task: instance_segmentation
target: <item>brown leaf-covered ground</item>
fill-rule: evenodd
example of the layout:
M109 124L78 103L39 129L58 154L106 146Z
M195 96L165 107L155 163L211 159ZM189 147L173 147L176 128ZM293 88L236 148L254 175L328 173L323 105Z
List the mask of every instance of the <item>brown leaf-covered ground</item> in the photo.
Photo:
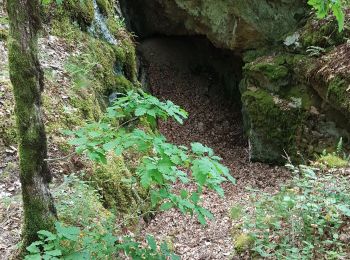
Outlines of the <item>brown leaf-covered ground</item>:
M223 163L230 168L232 174L237 180L237 185L225 184L224 187L226 196L221 198L213 192L209 191L204 195L204 206L211 210L215 217L206 227L201 226L195 217L185 216L175 210L161 213L156 216L142 232L144 234L149 233L154 235L161 240L168 240L173 244L176 252L183 259L232 259L233 245L231 231L233 223L229 216L229 211L232 206L242 205L245 211L250 211L249 194L247 188L253 188L268 192L274 192L289 177L289 173L282 167L275 167L259 163L249 163L249 151L247 141L243 135L243 126L239 104L230 101L218 82L213 81L216 77L207 72L194 73L191 69L196 55L196 48L190 39L182 38L153 38L145 41L139 46L139 50L143 57L150 87L154 95L161 99L168 99L181 106L189 112L189 118L182 126L172 121L158 123L160 130L171 142L188 145L192 142L200 142L214 149L217 154L223 158Z
M189 68L189 60L193 64L195 48L185 40L170 39L155 39L143 43L140 48L144 55L148 64L146 68L153 93L160 98L169 99L185 108L190 114L189 119L181 126L171 121L159 124L160 130L169 140L179 144L189 144L196 141L210 146L224 159L224 163L231 169L232 174L238 181L236 186L229 184L224 185L226 197L222 198L212 192L205 192L204 205L214 213L215 219L209 222L207 227L201 226L197 220L173 210L159 214L148 224L143 227L141 234L152 233L162 240L171 241L177 254L184 259L229 259L233 249L231 230L233 224L228 213L231 206L241 204L246 212L251 210L249 202L249 193L245 188L252 187L271 192L275 191L279 183L283 182L288 177L288 173L282 168L255 163L250 163L247 141L243 136L242 120L239 104L235 104L226 99L225 95L215 81L215 77L208 72L195 72ZM19 241L22 212L20 198L20 185L18 175L17 149L14 144L4 143L0 137L0 200L0 252L3 259L8 259ZM41 61L43 69L52 69L55 73L55 78L46 82L46 89L44 95L51 95L55 97L54 102L66 102L67 90L71 82L67 77L64 67L70 52L65 42L55 37L50 36L40 39ZM6 46L5 42L0 42L0 64L1 74L0 89L3 94L0 98L0 116L13 127L13 98L9 87L9 81ZM55 161L50 164L55 177L74 170L68 168L65 162ZM49 135L49 157L54 158L62 156L57 146L57 135ZM55 113L45 113L45 119L50 122L56 120ZM6 200L8 196L17 198Z

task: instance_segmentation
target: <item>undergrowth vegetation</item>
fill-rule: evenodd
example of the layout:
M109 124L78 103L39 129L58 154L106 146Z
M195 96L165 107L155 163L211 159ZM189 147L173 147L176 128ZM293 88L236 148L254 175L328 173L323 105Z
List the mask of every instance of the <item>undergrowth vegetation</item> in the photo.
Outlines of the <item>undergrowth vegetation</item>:
M143 188L150 190L150 198L152 209L157 207L161 210L177 208L184 214L196 215L200 223L205 225L208 218L214 217L207 209L201 206L201 194L206 189L215 190L219 195L224 196L224 192L221 186L222 182L229 181L235 184L235 180L230 174L228 169L220 163L221 158L215 155L212 149L198 143L192 143L191 147L177 146L169 142L155 130L142 126L147 125L155 127L158 119L167 120L171 118L181 124L187 117L187 112L170 101L163 102L152 96L141 91L131 91L126 94L117 93L120 98L116 98L100 121L89 123L75 131L68 130L64 132L73 137L69 144L76 146L76 153L85 154L90 160L103 164L107 164L108 155L112 152L118 157L128 150L135 150L143 155L136 171L136 177L124 178L124 182L132 186L139 182ZM153 237L147 236L148 247L141 247L140 244L128 237L118 238L110 232L95 232L91 230L86 231L84 236L77 227L66 227L57 222L55 234L44 230L38 233L41 240L35 242L27 248L30 254L26 259L54 259L58 257L66 259L87 259L93 257L97 259L113 258L113 255L121 251L135 259L164 259L168 256L177 257L170 253L166 243L162 243L159 250ZM178 191L173 189L173 184L179 182L186 184L194 183L197 188L194 192L186 189ZM141 119L143 120L143 125L136 124ZM80 242L79 237L84 237Z
M349 227L350 211L350 196L349 177L340 173L331 173L327 170L322 170L309 166L299 166L287 165L293 173L294 177L290 184L285 185L275 194L256 194L254 215L244 217L243 233L246 238L246 246L250 246L250 251L254 254L265 258L282 259L340 259L348 253L348 245L350 241Z
M344 8L349 4L349 0L308 0L308 4L312 6L316 11L317 15L319 19L325 18L331 12L336 17L338 24L338 28L341 32L344 28L345 17L345 13Z

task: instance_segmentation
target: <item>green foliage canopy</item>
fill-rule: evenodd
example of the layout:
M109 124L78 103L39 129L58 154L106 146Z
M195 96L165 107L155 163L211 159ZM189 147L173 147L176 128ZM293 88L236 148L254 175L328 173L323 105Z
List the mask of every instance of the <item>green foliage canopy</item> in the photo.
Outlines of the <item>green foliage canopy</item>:
M308 0L308 4L313 7L316 11L317 17L321 19L326 17L329 13L333 13L333 14L336 18L338 23L339 31L342 31L344 28L345 17L345 13L344 9L347 4L348 6L348 1L346 0Z

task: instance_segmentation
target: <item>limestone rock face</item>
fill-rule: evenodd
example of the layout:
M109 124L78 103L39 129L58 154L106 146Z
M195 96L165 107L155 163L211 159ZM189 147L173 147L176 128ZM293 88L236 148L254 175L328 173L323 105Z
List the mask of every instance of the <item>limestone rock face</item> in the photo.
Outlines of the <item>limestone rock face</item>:
M299 22L304 13L304 9L305 1L301 0L200 0L121 0L122 6L127 17L131 17L128 22L134 30L141 36L149 36L153 34L179 35L188 34L204 35L218 47L238 50L254 48L267 44L275 43L282 40L285 35L296 30Z
M316 153L320 154L324 150L333 151L341 137L345 140L345 148L348 149L349 134L348 130L349 110L349 95L346 91L349 85L346 75L348 70L346 56L346 47L342 45L319 61L306 55L283 53L261 56L250 62L246 63L243 69L243 79L240 85L240 89L242 96L242 108L245 132L250 142L250 154L252 160L269 163L285 163L283 156L288 155L294 162L304 158L310 158ZM342 65L336 68L332 62ZM329 76L330 68L335 75ZM337 54L338 59L330 58Z

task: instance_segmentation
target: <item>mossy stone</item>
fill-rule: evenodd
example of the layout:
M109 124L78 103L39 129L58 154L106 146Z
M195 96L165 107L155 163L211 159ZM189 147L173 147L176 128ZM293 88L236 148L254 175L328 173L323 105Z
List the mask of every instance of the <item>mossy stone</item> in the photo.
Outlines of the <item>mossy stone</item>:
M302 46L306 48L310 46L316 46L326 48L344 43L350 35L350 30L345 26L344 30L341 32L338 31L338 23L334 17L329 16L325 19L320 20L315 17L308 18L308 21L302 30L301 39Z
M254 238L250 235L245 233L242 233L240 234L234 238L234 247L237 253L239 253L243 252L251 247L254 242Z
M286 152L291 156L295 156L297 148L296 145L296 138L303 119L303 113L301 109L292 102L282 99L272 94L265 90L259 89L249 89L242 93L243 114L246 132L249 138L251 145L251 159L254 161L259 161L269 163L284 163L284 160L282 156Z
M142 202L138 201L142 198L145 191L141 188L134 185L132 181L135 177L128 169L125 164L123 157L120 156L110 155L108 159L108 164L103 164L95 165L93 174L91 174L90 179L94 184L101 194L103 199L104 205L108 208L113 209L121 213L128 213L133 212L137 209L138 205L136 205Z
M93 1L91 0L83 0L85 1L77 0L66 0L68 1L63 1L62 13L63 12L74 20L76 20L81 26L85 27L91 25L92 22L94 18L94 12Z
M280 91L283 87L288 85L290 80L289 73L289 68L287 67L287 63L285 57L281 56L266 56L258 58L252 62L245 65L243 69L245 77L249 77L252 80L257 81L259 86L267 90L272 91L276 93Z

